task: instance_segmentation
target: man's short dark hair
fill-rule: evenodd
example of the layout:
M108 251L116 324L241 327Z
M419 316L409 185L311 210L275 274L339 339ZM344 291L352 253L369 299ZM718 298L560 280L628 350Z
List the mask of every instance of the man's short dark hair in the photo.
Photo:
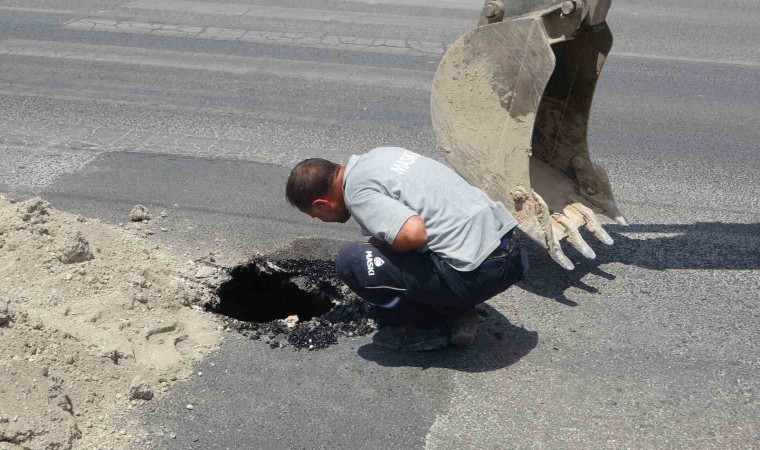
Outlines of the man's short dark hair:
M303 160L295 166L292 171L287 182L286 191L286 197L290 204L302 210L309 210L316 199L322 197L328 193L335 177L338 173L341 166L325 159L317 158Z

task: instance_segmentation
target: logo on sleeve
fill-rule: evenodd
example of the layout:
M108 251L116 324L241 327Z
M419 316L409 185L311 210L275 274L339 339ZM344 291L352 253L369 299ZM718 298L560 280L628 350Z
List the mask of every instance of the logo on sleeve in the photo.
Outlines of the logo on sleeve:
M373 261L375 267L380 267L384 264L384 260L379 257L375 257Z
M366 262L367 266L367 272L369 276L374 276L375 274L375 270L374 272L375 265L373 260L373 256L372 252L368 250L365 253Z

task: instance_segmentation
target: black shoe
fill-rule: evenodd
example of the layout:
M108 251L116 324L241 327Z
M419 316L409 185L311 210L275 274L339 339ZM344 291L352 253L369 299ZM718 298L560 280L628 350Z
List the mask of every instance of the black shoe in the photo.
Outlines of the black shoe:
M430 329L421 328L410 325L403 326L387 326L377 331L373 337L373 343L379 347L387 350L403 352L423 351L427 351L439 349L446 347L449 343L449 333L445 326L440 326Z
M461 347L471 345L475 340L478 327L479 319L476 308L472 308L472 309L458 315L454 319L450 327L450 344Z

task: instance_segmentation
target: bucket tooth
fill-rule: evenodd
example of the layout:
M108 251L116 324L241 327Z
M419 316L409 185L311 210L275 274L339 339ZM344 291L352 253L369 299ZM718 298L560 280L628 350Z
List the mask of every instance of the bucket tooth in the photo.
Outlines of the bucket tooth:
M559 237L564 235L565 227L552 216L551 221L552 234L551 235L551 243L549 247L549 253L553 260L566 270L574 270L575 266L565 254L561 246Z
M581 214L576 212L569 206L565 208L564 213L555 215L555 219L565 228L566 241L569 243L585 257L591 259L596 259L596 254L590 246L586 242L581 235L578 229L581 226L585 223L585 219Z
M580 214L581 214L586 222L586 229L594 235L598 240L607 245L613 245L614 241L611 236L607 233L597 219L594 213L591 209L579 202L575 202L568 206Z

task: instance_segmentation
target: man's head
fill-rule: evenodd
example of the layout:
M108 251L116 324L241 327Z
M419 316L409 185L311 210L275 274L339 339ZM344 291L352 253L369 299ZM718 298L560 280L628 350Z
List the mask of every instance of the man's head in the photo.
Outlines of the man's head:
M302 161L292 170L286 186L286 196L290 204L294 206L304 213L312 217L317 218L325 222L345 222L351 217L346 207L343 196L342 181L344 167L321 158L314 158Z

